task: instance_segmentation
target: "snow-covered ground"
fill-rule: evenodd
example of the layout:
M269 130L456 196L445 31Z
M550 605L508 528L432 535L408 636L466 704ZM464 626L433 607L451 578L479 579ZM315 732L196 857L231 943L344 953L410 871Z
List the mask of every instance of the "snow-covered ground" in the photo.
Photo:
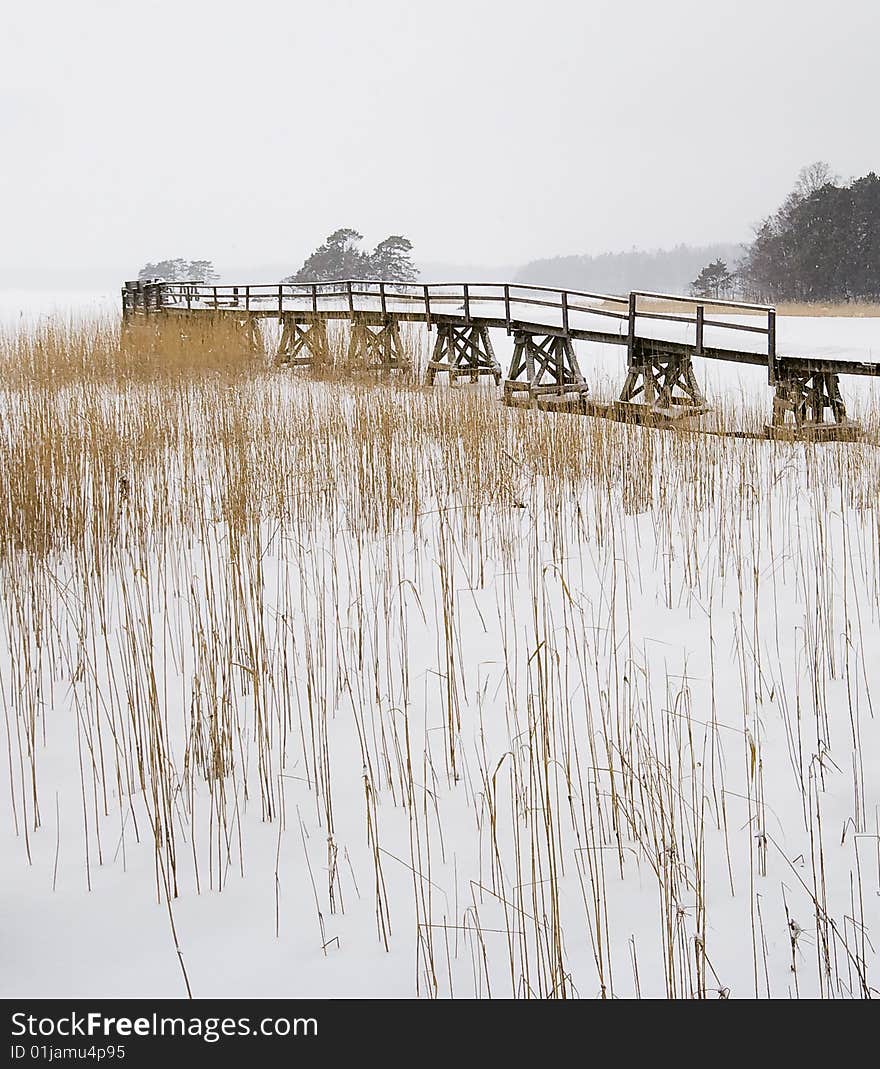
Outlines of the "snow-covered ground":
M319 383L276 373L248 382L133 388L127 397L52 397L33 421L7 397L2 438L5 497L0 671L3 807L0 817L0 993L7 997L172 996L206 996L669 997L862 997L880 988L880 579L877 547L880 451L864 443L817 446L678 436L589 419L499 410L488 388L456 393ZM792 344L876 355L880 322L802 318L784 324ZM716 395L770 399L759 369L707 369ZM621 349L578 346L585 372L620 377ZM11 538L22 514L58 538L46 553ZM109 314L117 298L92 295L64 307ZM853 388L859 405L877 407L877 390L866 379ZM4 296L8 308L34 317L41 307Z

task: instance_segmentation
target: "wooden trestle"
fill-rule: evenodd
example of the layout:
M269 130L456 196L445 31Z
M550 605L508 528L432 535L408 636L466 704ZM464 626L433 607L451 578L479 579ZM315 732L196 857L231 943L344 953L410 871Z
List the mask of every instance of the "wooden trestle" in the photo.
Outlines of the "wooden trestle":
M506 404L581 412L656 425L684 420L693 423L709 409L694 368L694 359L722 360L765 367L774 392L772 417L765 431L769 437L824 440L856 437L860 430L847 414L839 383L840 375L880 376L880 363L778 355L776 348L776 311L770 306L638 292L625 297L581 293L525 284L423 284L373 281L226 286L160 282L127 282L122 292L124 322L141 315L232 316L242 332L242 345L250 351L264 348L259 319L276 319L281 329L276 361L295 368L332 360L328 321L349 323L347 344L336 359L352 370L400 372L411 368L400 325L421 322L437 335L424 377L430 386L444 373L452 385L491 377ZM607 404L594 403L575 351L575 340L627 346L627 372L618 401ZM766 351L704 345L706 329L725 335L744 332L764 338ZM502 330L513 339L512 359L505 379L493 346L492 331ZM689 340L666 340L640 328L643 321L674 321ZM675 313L676 303L695 306L695 315ZM718 308L732 310L737 318L719 318Z

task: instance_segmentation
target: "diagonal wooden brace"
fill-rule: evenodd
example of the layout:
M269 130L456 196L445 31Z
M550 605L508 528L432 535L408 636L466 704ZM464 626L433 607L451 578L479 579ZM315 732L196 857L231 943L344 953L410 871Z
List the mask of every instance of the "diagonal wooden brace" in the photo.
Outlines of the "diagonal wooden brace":
M693 372L692 359L689 353L677 351L643 339L636 339L630 351L628 371L618 403L645 409L652 414L667 418L683 418L698 415L708 410L705 398Z
M504 383L504 404L537 404L541 407L550 407L576 405L588 394L589 388L580 370L571 338L565 333L536 334L524 331L514 331L514 349L508 376Z
M832 372L802 368L786 368L784 359L778 361L773 384L775 388L772 419L768 431L771 437L791 437L824 440L850 438L858 434L860 427L848 417L839 386L838 375Z
M437 373L448 372L450 384L454 384L458 378L465 377L475 383L481 375L492 375L497 386L501 378L501 368L495 356L488 327L484 325L459 325L451 323L438 323L436 340L431 358L427 365L426 378L427 385L433 385Z
M310 366L316 363L326 363L330 359L325 320L316 318L304 320L294 316L282 316L280 320L282 331L276 359L279 364L294 366Z
M410 361L404 349L400 334L398 319L392 315L377 321L370 318L355 315L352 320L347 357L347 363L350 367L363 370L400 370L409 369Z

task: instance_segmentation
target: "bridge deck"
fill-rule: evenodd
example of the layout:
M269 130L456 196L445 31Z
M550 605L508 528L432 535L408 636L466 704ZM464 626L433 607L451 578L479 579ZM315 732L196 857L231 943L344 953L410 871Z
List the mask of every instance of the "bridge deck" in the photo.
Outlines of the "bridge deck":
M751 365L836 374L880 376L880 362L819 352L781 351L777 348L775 308L768 306L636 291L624 297L517 284L448 283L442 284L391 283L353 280L345 282L214 286L185 283L126 284L122 304L130 310L160 310L173 313L224 312L261 318L290 318L305 322L312 320L388 319L428 324L480 325L513 333L528 332L602 344L627 345L633 340L669 353Z

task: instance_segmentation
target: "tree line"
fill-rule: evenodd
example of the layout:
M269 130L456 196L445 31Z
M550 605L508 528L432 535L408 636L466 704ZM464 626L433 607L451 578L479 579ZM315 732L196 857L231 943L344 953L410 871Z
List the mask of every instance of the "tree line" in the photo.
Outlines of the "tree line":
M794 188L777 211L764 219L741 260L730 268L725 260L717 259L706 265L692 282L692 295L719 298L741 297L750 301L841 302L880 300L880 178L873 172L844 183L821 161L801 170Z
M417 280L419 274L412 260L413 243L403 235L392 235L379 242L372 251L366 252L361 247L362 235L352 228L341 228L328 236L322 244L309 255L297 271L281 280L283 282L316 282L352 279L359 280L383 280L393 282L411 282ZM219 277L211 261L174 258L144 264L137 277L142 281L192 282L209 285L217 282Z
M721 245L693 248L684 245L668 250L554 258L530 263L518 273L515 281L603 292L623 292L634 289L683 291L689 284L693 296L775 302L880 301L880 177L873 172L843 184L823 162L802 169L794 188L777 211L762 221L750 246ZM362 235L352 228L340 228L327 237L284 282L313 282L353 279L413 282L419 277L412 258L413 242L401 235L390 235L368 252L361 247ZM138 277L143 280L192 281L209 285L218 279L211 261L177 259L145 264Z
M634 249L623 252L564 256L535 260L522 267L512 281L561 288L568 288L591 292L619 294L636 289L677 293L685 292L701 266L718 258L730 263L741 257L745 250L742 244L718 243L700 246L679 245L671 249Z

